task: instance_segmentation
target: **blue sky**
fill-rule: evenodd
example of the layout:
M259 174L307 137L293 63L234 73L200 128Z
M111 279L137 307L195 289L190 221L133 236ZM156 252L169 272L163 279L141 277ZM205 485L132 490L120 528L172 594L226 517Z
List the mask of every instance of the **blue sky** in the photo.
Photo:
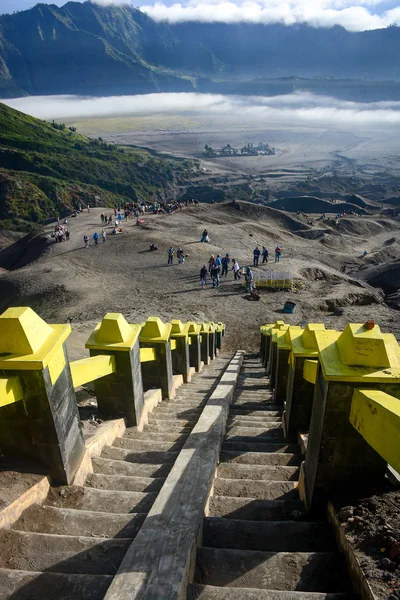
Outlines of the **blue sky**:
M307 23L316 27L328 27L338 24L353 31L385 27L392 24L400 25L400 9L399 0L251 0L96 0L100 4L131 4L144 10L154 19L172 22L179 22L192 20L204 22L231 22L282 23L289 25L296 23ZM0 14L30 8L36 4L37 0L0 0ZM57 0L49 1L43 0L43 2L62 6L66 0Z

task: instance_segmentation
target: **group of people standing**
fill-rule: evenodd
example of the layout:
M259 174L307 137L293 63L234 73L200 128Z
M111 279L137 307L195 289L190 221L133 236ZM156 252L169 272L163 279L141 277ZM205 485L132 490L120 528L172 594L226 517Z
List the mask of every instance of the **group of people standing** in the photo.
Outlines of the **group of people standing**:
M180 247L179 247L176 254L178 259L178 264L184 264L185 262L185 255L184 250ZM173 260L175 252L174 248L171 246L168 250L168 263L166 264L173 264Z
M257 267L259 263L260 256L262 256L262 264L268 263L269 254L268 250L264 245L261 251L257 245L253 252L253 267ZM282 249L278 244L275 250L275 263L280 262L280 258L282 253Z
M217 256L211 255L208 264L204 264L200 272L201 287L204 289L206 285L208 275L210 275L212 282L212 287L220 287L220 283L221 277L228 275L228 272L231 261L230 255L227 253L222 259L220 253ZM234 274L234 279L237 280L241 278L241 274L240 267L236 259L233 259L233 263L231 269Z

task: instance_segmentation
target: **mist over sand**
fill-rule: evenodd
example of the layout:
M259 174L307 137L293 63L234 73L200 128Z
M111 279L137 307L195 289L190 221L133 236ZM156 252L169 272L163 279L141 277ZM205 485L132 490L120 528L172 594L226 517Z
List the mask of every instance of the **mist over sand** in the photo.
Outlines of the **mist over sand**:
M180 93L165 93L130 96L103 97L54 96L27 97L3 100L8 106L42 119L75 119L153 115L190 116L188 115L223 117L227 115L242 121L311 126L348 127L361 130L373 127L392 128L400 124L400 101L387 101L367 103L345 101L333 97L316 95L311 93L300 92L281 96L228 96L212 94Z

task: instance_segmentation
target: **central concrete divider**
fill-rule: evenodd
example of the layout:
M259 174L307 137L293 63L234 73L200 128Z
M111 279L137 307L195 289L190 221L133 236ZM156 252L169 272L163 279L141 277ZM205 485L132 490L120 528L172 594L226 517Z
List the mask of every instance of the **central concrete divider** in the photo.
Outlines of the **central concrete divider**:
M243 360L244 352L238 351L226 369L180 453L156 500L146 518L139 533L129 548L113 581L104 600L186 600L187 586L194 567L196 549L202 526L205 508L213 482L225 429L229 408Z

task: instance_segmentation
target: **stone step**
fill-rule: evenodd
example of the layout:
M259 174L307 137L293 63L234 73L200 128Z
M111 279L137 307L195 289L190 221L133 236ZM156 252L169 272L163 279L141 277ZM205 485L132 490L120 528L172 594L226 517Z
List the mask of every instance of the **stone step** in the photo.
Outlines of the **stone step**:
M145 428L146 431L174 432L189 433L193 427L196 423L198 419L175 419L170 417L166 418L161 414L159 419L151 416L149 418L149 424Z
M189 433L171 432L163 431L165 432L155 432L150 429L146 429L143 431L137 431L127 430L124 435L123 439L143 441L147 441L149 442L153 441L168 442L180 442L184 443L188 437ZM114 441L114 445L117 445Z
M159 492L166 479L164 478L152 478L133 476L100 474L96 473L92 473L88 475L85 483L85 487L87 486L92 488L110 490L140 492Z
M107 458L115 460L137 463L144 463L157 465L163 463L174 463L180 452L141 451L142 452L119 448L112 446L108 446L103 449L101 456L103 458Z
M145 441L133 439L118 438L113 441L113 447L117 447L122 448L128 450L132 450L136 452L150 451L163 452L175 452L180 451L183 445L183 442L160 442L153 440L149 441Z
M253 438L255 442L260 438L264 437L268 438L275 437L283 437L283 429L280 423L277 427L273 427L268 424L264 426L253 427L232 425L233 426L228 427L228 435L232 437L234 436L239 437Z
M204 393L202 399L193 399L193 397L189 399L182 399L182 398L175 400L169 402L166 406L170 406L176 408L185 410L194 409L200 409L204 407L207 402L204 398Z
M156 478L161 477L167 477L172 467L172 464L144 464L130 463L123 460L115 460L98 457L93 457L92 462L93 468L95 473L102 473L108 475L119 475L145 477L152 477Z
M226 588L197 584L190 584L188 588L188 593L187 600L359 600L358 595L347 593L329 593L307 592L289 591L267 590L263 590L251 588Z
M263 551L280 552L321 552L335 550L334 540L329 527L325 523L317 522L277 521L268 521L264 522L245 520L228 519L217 517L209 517L204 519L203 530L203 539L202 546L207 547Z
M299 453L292 453L279 451L270 453L264 452L248 452L244 453L240 451L223 450L220 454L220 463L230 463L252 465L260 466L264 465L277 466L279 465L284 466L299 466L303 460L303 456Z
M56 573L5 569L0 569L0 600L14 599L19 600L69 600L73 599L86 600L103 600L108 588L114 577L110 575L88 575Z
M238 411L253 411L251 412L259 411L263 412L264 410L269 412L278 410L280 408L282 411L282 407L277 406L272 404L268 401L258 402L247 400L234 400L230 410L233 412L237 410Z
M209 548L199 547L197 554L197 561L194 582L224 587L250 587L264 589L324 592L340 592L349 590L349 583L342 563L338 554L329 552L300 552L266 552Z
M213 495L215 496L210 497L209 506L209 516L217 516L232 519L264 521L273 520L293 520L293 518L300 518L304 512L304 505L300 500L294 499L264 500Z
M298 495L297 482L289 481L257 481L241 479L225 479L216 477L214 484L214 494L219 496L242 497L256 499L282 499L286 498L297 499Z
M230 463L223 463L218 466L217 474L218 478L235 479L241 479L273 481L294 481L298 480L299 474L299 467L266 465L261 465L255 464L251 465Z
M236 426L240 427L257 428L266 427L277 428L282 427L282 419L275 417L267 417L260 415L259 417L253 416L229 416L227 422L228 426L231 427Z
M229 416L252 417L256 416L257 418L262 417L268 418L273 417L277 417L282 418L283 412L280 407L271 405L271 407L266 406L264 409L256 409L254 410L250 408L249 409L237 407L235 405L231 405L230 409Z
M123 448L126 450L134 450L137 452L148 452L154 450L157 452L178 452L183 446L184 442L158 442L155 440L146 441L144 440L138 440L130 438L116 438L113 443L114 448Z
M115 537L120 538L134 538L139 530L145 518L146 514L114 514L72 509L67 509L44 505L42 506L35 504L25 510L20 518L13 526L15 530L64 535L109 538Z
M202 413L202 407L198 408L188 408L171 405L172 406L159 406L153 410L152 415L157 415L164 414L167 416L177 417L178 419L181 414L181 418L185 418L186 416L190 417L194 417Z
M238 441L229 440L222 443L222 450L233 451L237 451L257 453L272 453L276 452L281 453L300 454L300 448L298 444L289 444L284 440L280 441L276 438L272 438L270 442L267 440L257 443L254 442Z
M90 574L97 575L114 575L131 543L131 539L107 539L79 536L68 536L26 532L9 529L0 532L0 568L14 569L29 571L50 571L60 573Z
M99 512L107 512L120 514L135 513L148 513L157 496L157 493L151 492L145 493L121 491L111 491L79 486L71 486L63 488L52 488L49 493L46 502L49 506L54 506L62 508L71 508Z

